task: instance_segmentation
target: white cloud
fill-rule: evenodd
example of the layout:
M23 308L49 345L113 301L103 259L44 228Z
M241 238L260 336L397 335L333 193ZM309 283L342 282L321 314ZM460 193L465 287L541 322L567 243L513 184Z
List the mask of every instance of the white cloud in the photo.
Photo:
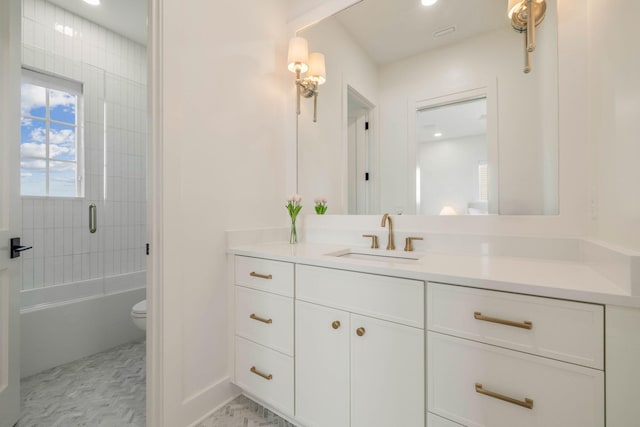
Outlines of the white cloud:
M30 139L37 142L44 143L46 140L46 129L43 127L38 127L34 129L33 129L30 135Z
M24 169L40 169L44 170L46 167L46 161L43 159L23 159L21 162L21 167Z
M46 89L40 86L24 83L21 87L21 109L22 115L31 115L33 109L38 108L46 107ZM66 107L73 111L75 108L76 100L76 96L65 92L54 90L50 90L49 95L49 104L50 108L54 108L60 106Z
M75 163L59 162L54 161L50 161L49 167L51 172L58 172L75 171Z
M21 89L21 110L23 115L30 114L32 109L37 108L44 107L46 104L46 95L45 88L34 85L28 84L22 84Z
M49 138L50 143L49 148L49 154L51 158L59 158L64 155L74 156L75 152L75 131L72 129L65 128L60 130L50 129ZM46 158L46 128L36 128L31 131L30 138L31 142L26 142L21 144L21 153L23 157L41 157Z
M46 158L46 148L45 144L40 144L32 142L26 143L21 143L21 157L33 157Z
M32 177L33 175L32 173L26 172L21 172L21 177Z

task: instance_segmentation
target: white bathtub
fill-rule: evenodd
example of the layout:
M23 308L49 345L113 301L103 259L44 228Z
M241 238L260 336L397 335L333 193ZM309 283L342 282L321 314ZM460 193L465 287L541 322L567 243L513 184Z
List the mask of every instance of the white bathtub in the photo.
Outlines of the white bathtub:
M95 281L80 282L22 292L21 327L20 339L21 343L21 377L25 377L128 342L144 338L144 331L139 330L132 322L130 312L134 304L146 298L145 271L129 274L109 277Z

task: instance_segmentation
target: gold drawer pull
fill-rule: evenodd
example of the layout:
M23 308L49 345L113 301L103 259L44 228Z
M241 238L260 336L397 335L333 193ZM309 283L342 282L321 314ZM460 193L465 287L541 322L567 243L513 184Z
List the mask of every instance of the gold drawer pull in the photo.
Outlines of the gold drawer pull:
M259 371L254 367L256 366L252 366L249 371L267 380L272 380L273 378L272 374L265 374Z
M266 319L258 316L254 313L252 313L249 317L254 320L267 324L271 324L273 322L272 319Z
M356 331L357 336L358 336L362 337L365 333L366 332L364 327L358 327Z
M341 324L341 322L337 320L332 322L332 327L333 329L337 329L340 328Z
M522 401L513 398L497 393L487 390L483 389L482 384L476 382L475 387L475 391L478 393L507 402L529 409L532 409L534 403L532 399L526 398Z
M272 275L271 274L265 275L257 273L252 271L251 273L250 271L250 276L265 279L272 279Z
M532 322L528 321L518 322L496 318L482 315L481 312L474 312L474 318L478 320L490 322L504 325L516 327L526 329L532 329Z

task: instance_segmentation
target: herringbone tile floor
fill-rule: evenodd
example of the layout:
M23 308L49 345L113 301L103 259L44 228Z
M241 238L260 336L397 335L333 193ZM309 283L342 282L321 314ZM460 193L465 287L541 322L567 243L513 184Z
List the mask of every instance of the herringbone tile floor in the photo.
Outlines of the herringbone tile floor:
M123 345L43 372L22 380L21 384L22 406L21 417L17 427L106 427L145 426L145 383L146 379L145 362L145 342L141 341Z
M22 405L22 415L17 427L146 427L145 406L145 341L128 344L57 367L24 379L21 383ZM196 427L294 427L267 409L243 396L240 396L224 406Z
M293 424L289 423L272 412L242 395L235 399L215 412L208 418L197 425L196 427L264 427L270 426L283 427L295 427Z

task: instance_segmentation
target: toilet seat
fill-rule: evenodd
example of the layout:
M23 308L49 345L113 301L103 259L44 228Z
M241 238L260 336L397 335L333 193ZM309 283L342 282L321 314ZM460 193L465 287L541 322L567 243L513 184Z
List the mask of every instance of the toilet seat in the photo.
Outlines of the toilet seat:
M147 317L147 307L146 300L144 300L134 305L131 312L132 316L138 318Z

